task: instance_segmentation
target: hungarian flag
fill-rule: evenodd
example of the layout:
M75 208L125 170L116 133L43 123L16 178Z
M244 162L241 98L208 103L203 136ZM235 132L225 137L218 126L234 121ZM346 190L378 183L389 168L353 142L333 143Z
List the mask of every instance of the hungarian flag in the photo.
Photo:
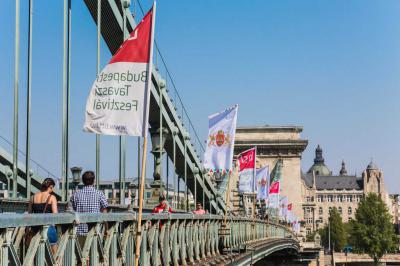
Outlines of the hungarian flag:
M155 14L153 13L154 7L144 16L144 18L131 33L129 38L127 39L98 76L91 89L86 106L86 114L84 126L85 131L99 134L112 135L120 135L143 136L147 135L148 123L149 97L150 91L154 29Z
M238 155L239 171L239 193L251 193L255 191L255 186L254 182L256 171L255 167L256 155L256 149L254 146L254 148L247 150L243 152Z
M268 188L269 170L269 166L267 165L262 168L256 170L257 190L257 199L260 200L266 200L268 197Z
M234 105L221 112L213 114L208 117L209 121L209 127L207 144L205 153L204 154L204 168L210 171L224 174L232 170L232 163L237 119L238 105Z

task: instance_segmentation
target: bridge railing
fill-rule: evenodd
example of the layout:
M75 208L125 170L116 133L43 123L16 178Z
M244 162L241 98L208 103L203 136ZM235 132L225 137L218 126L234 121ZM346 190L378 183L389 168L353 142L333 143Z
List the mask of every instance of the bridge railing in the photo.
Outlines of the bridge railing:
M135 257L136 213L132 212L100 214L82 214L70 212L55 214L0 214L0 265L88 265L133 265ZM274 237L282 238L291 236L290 231L283 226L266 222L266 221L234 217L229 218L225 228L223 216L217 215L167 214L146 214L143 218L143 227L141 236L140 265L185 265L191 262L197 262L213 256L217 256L222 249L237 248L252 242ZM47 235L48 227L55 224L58 232L58 247L57 251L53 256ZM77 233L77 226L83 223L88 224L88 233L84 241ZM25 236L28 227L35 233L28 244ZM221 231L229 230L231 234L221 234Z

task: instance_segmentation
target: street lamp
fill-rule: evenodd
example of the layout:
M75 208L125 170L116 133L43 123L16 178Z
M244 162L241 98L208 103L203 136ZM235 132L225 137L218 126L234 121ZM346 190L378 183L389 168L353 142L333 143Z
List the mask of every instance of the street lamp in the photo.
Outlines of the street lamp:
M161 165L162 161L161 154L165 152L163 150L167 139L169 131L165 128L160 129L160 128L155 129L151 127L150 131L152 144L152 149L151 153L154 155L155 159L155 167L153 175L155 182L157 179L157 181L161 179ZM161 133L161 131L163 136L161 140L160 133Z
M81 178L80 178L82 170L82 168L80 167L72 167L70 168L72 175L73 179L72 183L73 182L75 190L77 190Z
M10 178L12 177L13 173L10 167L8 166L6 166L6 170L5 173L6 171L7 183L7 187L8 193L11 193L10 186Z
M164 152L164 146L168 137L169 131L165 128L152 128L148 131L150 131L152 145L152 149L151 153L153 154L154 158L154 172L153 174L154 180L151 184L152 190L152 194L151 203L157 203L158 199L162 192L164 186L162 180L162 155Z

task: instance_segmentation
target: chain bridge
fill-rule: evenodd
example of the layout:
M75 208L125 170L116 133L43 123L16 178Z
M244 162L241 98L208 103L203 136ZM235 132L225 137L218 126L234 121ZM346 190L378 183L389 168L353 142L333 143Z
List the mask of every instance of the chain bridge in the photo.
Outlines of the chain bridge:
M154 66L151 90L149 123L152 131L157 131L165 142L159 155L155 152L155 174L162 175L161 164L163 151L173 164L175 174L185 183L186 195L190 192L195 200L203 203L210 214L202 215L188 214L188 204L185 212L154 214L144 214L142 221L140 265L251 265L276 252L298 256L300 251L299 243L289 227L268 221L234 216L222 195L225 187L218 185L204 169L200 158L204 152L204 147L194 128L176 88L170 73L156 44L156 56L161 62ZM55 193L66 211L55 214L26 214L10 212L0 214L0 265L134 265L135 244L137 217L133 207L120 206L107 214L91 214L75 213L66 206L68 186L67 172L68 166L67 156L63 156L63 170L60 179L38 163L29 158L29 152L24 154L12 143L2 137L0 151L0 182L7 184L7 189L13 188L15 201L17 192L25 198L24 205L29 196L39 191L42 180L48 176L62 181L62 189L56 189ZM83 0L98 28L98 32L113 55L123 42L125 34L131 32L135 27L135 18L128 8L131 1L123 0ZM64 96L68 95L70 24L71 0L64 0L64 67ZM47 236L47 231L50 225L56 225L59 238L57 252L53 255ZM89 233L84 243L79 243L77 235L77 224L86 223L89 227ZM27 227L34 228L35 234L29 244L24 241L24 234ZM63 141L68 139L68 114L64 114ZM25 163L20 162L17 155L28 158ZM124 177L120 178L121 192L124 188ZM64 99L66 105L63 111L68 113L68 100ZM67 142L63 143L63 154L66 150ZM6 149L12 147L12 153Z

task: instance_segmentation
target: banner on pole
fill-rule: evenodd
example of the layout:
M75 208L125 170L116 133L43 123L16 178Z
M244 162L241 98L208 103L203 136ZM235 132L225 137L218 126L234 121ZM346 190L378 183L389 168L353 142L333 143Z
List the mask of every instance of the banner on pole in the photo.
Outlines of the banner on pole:
M257 200L266 200L268 197L268 188L269 170L269 166L267 165L262 168L256 170L257 190Z
M287 219L288 207L288 198L285 196L284 196L280 198L279 211L279 216L280 216L286 220Z
M291 223L293 220L292 205L292 203L289 203L287 206L287 218L286 218L289 223Z
M233 152L237 117L238 105L235 105L219 113L214 114L208 117L209 119L209 129L206 150L204 156L204 165L205 169L215 172L219 172L223 173L231 171L232 169Z
M251 193L255 192L255 179L255 169L256 153L256 149L255 147L253 148L243 152L238 155L239 171L239 193Z
M109 62L97 77L92 87L87 100L85 121L84 126L84 131L100 134L109 135L120 135L143 136L147 135L148 123L149 95L149 84L151 81L151 73L150 64L152 53L152 48L154 27L153 10L152 8L144 17L143 19L131 33L129 38L125 41Z
M279 195L280 185L280 181L273 182L270 186L268 198L268 204L269 208L275 209L279 208Z

